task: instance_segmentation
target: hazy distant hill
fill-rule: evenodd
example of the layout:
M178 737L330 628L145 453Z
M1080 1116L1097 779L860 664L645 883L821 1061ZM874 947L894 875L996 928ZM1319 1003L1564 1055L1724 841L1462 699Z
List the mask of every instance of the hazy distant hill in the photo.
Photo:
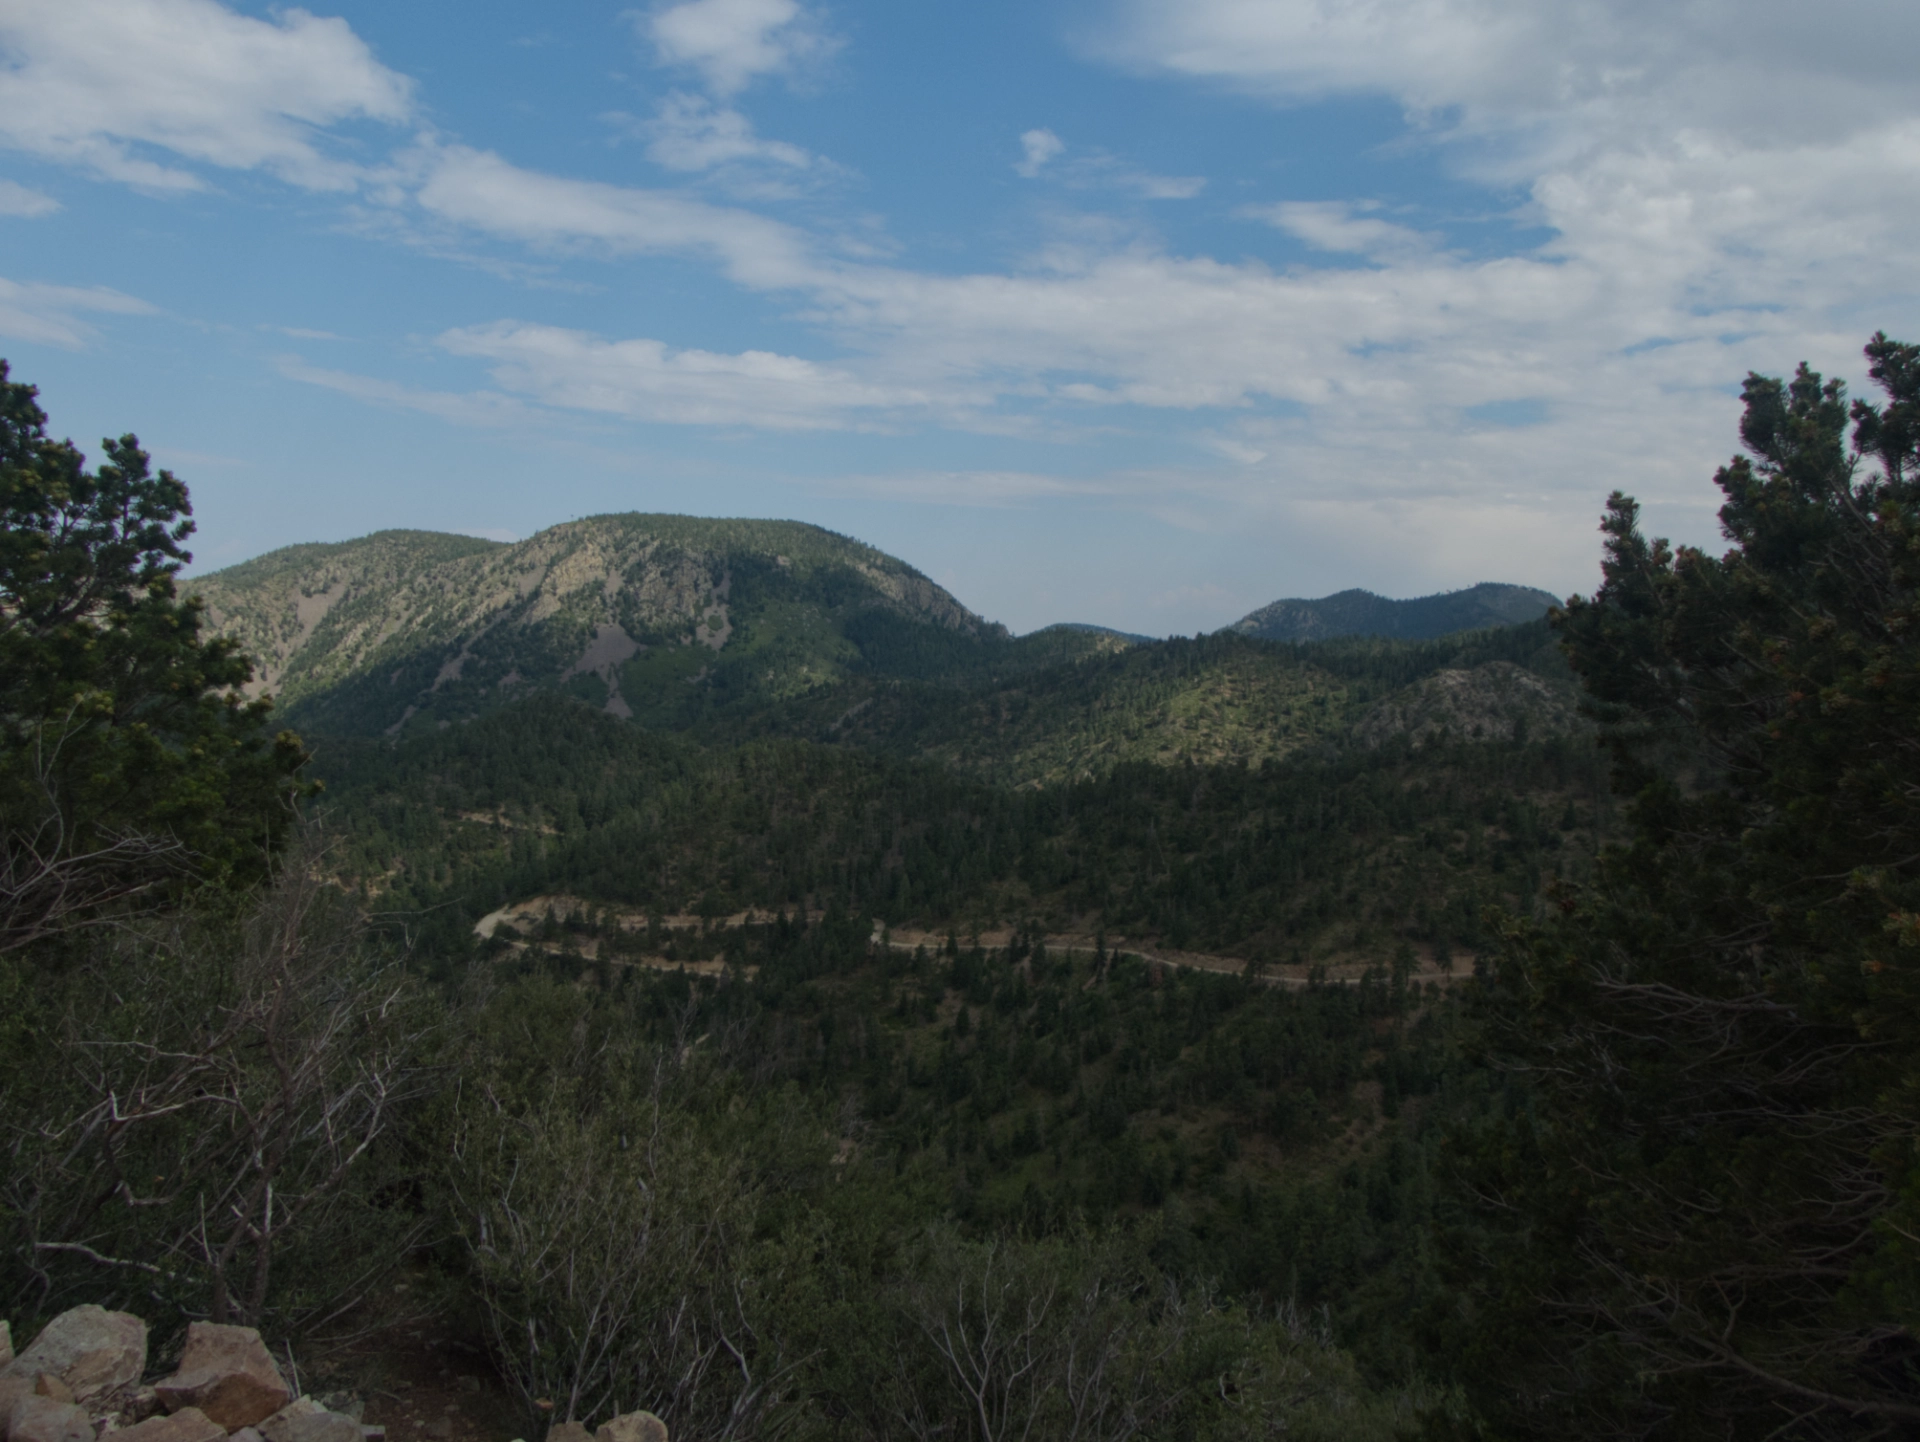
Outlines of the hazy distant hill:
M1407 600L1392 600L1357 588L1316 600L1283 598L1253 612L1228 628L1249 636L1276 641L1310 641L1350 635L1368 635L1407 640L1430 639L1460 631L1512 625L1535 620L1560 603L1559 597L1538 589L1498 583L1483 583L1466 589Z
M555 527L513 545L427 532L391 531L339 544L294 546L192 581L219 628L238 639L260 663L259 688L275 693L293 723L334 734L391 730L415 720L455 721L480 713L530 688L559 688L618 714L671 721L717 696L776 697L803 693L877 659L905 675L940 665L949 649L1005 639L1005 630L980 618L914 568L863 543L802 523L627 514L589 518Z

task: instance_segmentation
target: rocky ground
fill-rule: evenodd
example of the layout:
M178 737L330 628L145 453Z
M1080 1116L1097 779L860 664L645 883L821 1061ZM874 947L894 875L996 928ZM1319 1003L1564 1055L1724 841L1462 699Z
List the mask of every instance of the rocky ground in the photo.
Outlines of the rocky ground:
M253 1328L191 1323L178 1364L149 1378L148 1326L137 1316L87 1304L60 1314L16 1357L8 1324L0 1320L0 1442L100 1442L113 1432L113 1442L510 1442L526 1434L513 1400L479 1354L427 1324L393 1323L309 1359L304 1369L290 1349L277 1358ZM593 1432L579 1421L558 1422L546 1432L550 1442L667 1442L666 1426L648 1412L612 1417Z

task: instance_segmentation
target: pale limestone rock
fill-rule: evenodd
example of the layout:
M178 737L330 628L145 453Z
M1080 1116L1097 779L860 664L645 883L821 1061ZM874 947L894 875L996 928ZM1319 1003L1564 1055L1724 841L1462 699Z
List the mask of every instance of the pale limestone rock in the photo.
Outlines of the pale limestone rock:
M176 1373L155 1386L161 1402L170 1413L194 1407L225 1430L256 1425L285 1407L291 1400L291 1392L255 1328L197 1322L190 1324L183 1354Z
M117 1432L117 1442L225 1442L227 1430L196 1407L184 1406L170 1415L154 1416Z
M597 1429L595 1436L596 1442L668 1442L668 1431L663 1421L651 1412L642 1410L615 1417Z
M266 1442L262 1435L254 1427L246 1426L237 1429L230 1434L229 1442Z
M95 1442L95 1430L91 1419L83 1409L73 1404L29 1393L14 1404L7 1418L6 1434L9 1442Z
M147 1324L139 1318L89 1304L71 1309L54 1318L0 1375L33 1377L44 1372L59 1377L82 1406L106 1392L137 1383L145 1369L147 1350Z
M581 1423L572 1420L553 1424L547 1435L546 1442L593 1442L593 1434Z

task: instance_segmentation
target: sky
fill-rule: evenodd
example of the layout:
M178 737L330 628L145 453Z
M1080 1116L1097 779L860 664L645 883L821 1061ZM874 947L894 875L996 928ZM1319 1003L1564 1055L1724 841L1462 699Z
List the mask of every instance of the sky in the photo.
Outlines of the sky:
M796 518L856 536L905 559L1016 632L1067 619L1160 635L1216 629L1270 600L1360 587L1404 597L1500 579L1569 594L1595 585L1604 498L1628 490L1659 534L1718 549L1714 470L1736 450L1740 381L1807 362L1862 389L1861 345L1877 329L1919 340L1920 6L1896 0L945 0L662 0L643 6L406 0L296 8L215 0L0 0L0 353L83 449L128 430L192 487L200 572L291 544L406 526L516 539L577 516L631 510Z

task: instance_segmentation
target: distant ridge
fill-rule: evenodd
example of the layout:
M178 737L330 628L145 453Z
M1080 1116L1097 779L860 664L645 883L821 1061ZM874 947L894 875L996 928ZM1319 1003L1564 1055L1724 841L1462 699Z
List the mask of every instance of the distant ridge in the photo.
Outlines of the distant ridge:
M1065 630L1118 639L1134 645L1154 643L1161 638L1123 631L1102 625L1090 623L1063 622L1050 624L1031 634L1054 630Z
M1315 600L1293 598L1278 600L1253 612L1226 629L1260 639L1293 642L1324 640L1342 636L1369 635L1402 640L1430 639L1462 631L1517 625L1540 618L1561 599L1537 588L1488 582L1465 589L1406 600L1389 599L1358 588Z

